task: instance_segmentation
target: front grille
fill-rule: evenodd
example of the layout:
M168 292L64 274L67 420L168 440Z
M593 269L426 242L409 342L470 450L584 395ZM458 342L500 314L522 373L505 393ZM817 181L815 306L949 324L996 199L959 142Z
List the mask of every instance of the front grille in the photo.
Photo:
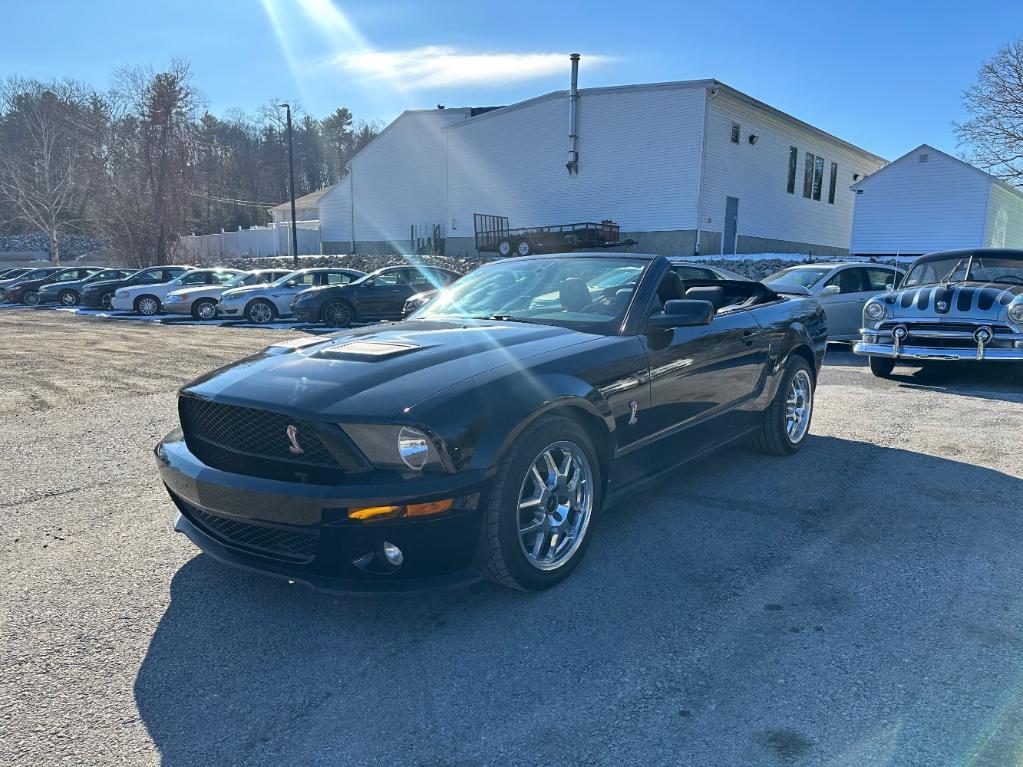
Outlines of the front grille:
M909 321L903 322L896 320L888 320L881 324L879 330L889 331L897 325L905 325L911 334L915 332L920 333L925 333L929 331L966 332L972 334L978 328L983 326L990 327L995 334L1012 332L1012 328L1001 323L965 322L930 322L926 323Z
M246 522L208 512L193 505L172 493L172 499L185 517L209 536L227 545L272 558L297 563L311 562L317 554L319 542L319 528L306 529L294 527L287 528Z
M209 466L228 472L279 480L318 484L336 483L345 472L344 467L327 448L311 423L274 412L223 404L188 396L179 397L179 414L186 442L192 453ZM290 431L302 452L294 452Z

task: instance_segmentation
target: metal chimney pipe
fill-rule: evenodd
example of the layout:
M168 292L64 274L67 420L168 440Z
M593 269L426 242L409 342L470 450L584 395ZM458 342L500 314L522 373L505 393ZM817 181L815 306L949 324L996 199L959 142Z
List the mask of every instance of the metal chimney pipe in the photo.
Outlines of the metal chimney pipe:
M569 143L568 160L566 167L570 175L578 173L578 138L577 123L578 101L578 73L580 54L574 52L570 55L571 67L571 85L569 97Z

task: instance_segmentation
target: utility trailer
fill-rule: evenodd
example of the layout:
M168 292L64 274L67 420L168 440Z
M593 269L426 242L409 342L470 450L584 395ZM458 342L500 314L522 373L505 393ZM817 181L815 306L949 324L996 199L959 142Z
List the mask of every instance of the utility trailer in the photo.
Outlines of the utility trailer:
M533 227L510 228L508 217L485 214L474 214L474 225L476 249L481 254L487 253L502 257L603 248L620 247L637 244L633 239L620 240L620 226L611 220Z

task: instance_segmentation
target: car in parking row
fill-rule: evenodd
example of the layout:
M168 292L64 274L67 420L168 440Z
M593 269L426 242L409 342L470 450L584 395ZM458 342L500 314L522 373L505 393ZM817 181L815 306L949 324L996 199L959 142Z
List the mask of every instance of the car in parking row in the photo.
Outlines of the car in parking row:
M81 293L85 286L95 282L122 279L126 278L134 274L136 270L130 269L113 268L100 270L82 279L75 279L57 280L43 285L38 289L37 303L41 305L53 303L68 307L77 305L80 301Z
M113 309L117 311L131 311L144 316L152 316L163 311L163 300L172 292L186 287L225 286L243 272L235 269L216 268L191 269L174 279L164 283L132 285L117 289L111 302Z
M218 303L222 294L230 289L267 285L291 274L292 270L280 269L261 269L240 273L224 285L214 284L193 285L175 290L168 294L163 302L163 310L172 314L190 314L195 320L212 320L218 316Z
M60 282L73 282L85 279L102 270L98 267L72 267L68 268L50 267L38 270L36 275L31 273L24 275L5 288L2 300L9 303L23 303L30 306L37 305L39 291L43 286Z
M424 291L444 288L459 279L462 275L449 269L425 266L398 266L382 268L346 285L326 285L306 290L298 294L290 310L299 320L312 323L321 322L336 327L349 327L353 322L395 319L402 318L406 302L413 295Z
M81 293L81 304L86 307L113 310L112 302L116 291L120 289L148 285L157 285L166 283L179 277L194 267L189 266L173 265L162 265L142 269L125 278L95 282L85 286Z
M299 293L310 288L329 285L345 285L365 276L364 272L355 269L322 267L296 270L266 286L242 287L224 291L218 305L218 312L222 318L243 318L252 323L261 324L271 322L280 317L290 316L292 312L291 305Z

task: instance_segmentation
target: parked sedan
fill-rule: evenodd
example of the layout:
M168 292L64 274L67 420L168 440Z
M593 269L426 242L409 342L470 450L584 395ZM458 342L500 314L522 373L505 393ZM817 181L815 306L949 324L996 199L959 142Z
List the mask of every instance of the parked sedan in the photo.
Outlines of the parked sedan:
M7 289L6 300L12 303L23 303L30 306L37 305L39 291L43 286L52 284L77 282L103 270L99 267L72 267L61 269L51 270L47 275L34 279L24 277Z
M222 317L243 317L253 323L266 323L291 314L291 305L297 294L312 287L331 285L345 285L366 275L358 270L343 268L310 268L293 272L266 286L236 288L223 293L217 308Z
M79 303L82 291L87 285L97 282L127 278L136 270L126 269L103 269L83 279L73 280L55 281L44 285L38 289L38 304L58 303L63 306L73 306Z
M81 293L81 305L92 308L113 309L112 302L115 293L118 289L135 286L164 284L179 277L194 267L188 266L155 266L137 271L125 279L98 281L84 287Z
M26 268L16 268L5 271L0 278L0 303L5 299L3 297L5 288L33 270Z
M459 273L444 268L425 266L384 267L346 286L327 286L304 291L297 298L291 308L297 319L308 322L322 322L335 327L346 327L355 321L369 321L401 318L407 300L414 294L431 289L443 288L462 277Z
M121 288L116 291L112 303L114 309L120 311L131 311L144 316L152 316L163 311L163 300L171 293L182 288L212 286L224 287L242 272L235 269L209 268L191 270L177 278L166 283L153 285L143 285Z
M889 265L860 262L814 262L786 268L764 279L766 285L779 287L792 286L806 288L811 294L819 299L827 315L830 341L853 341L860 337L862 310L869 299L887 290L892 290L905 273L903 269Z
M174 526L215 559L336 592L388 592L450 586L485 577L512 589L539 590L558 584L576 568L600 523L602 510L687 461L749 436L766 452L789 456L805 446L827 338L824 314L815 298L782 296L756 281L702 281L685 285L663 256L574 253L508 259L485 265L458 281L411 321L283 342L184 386L177 407L181 424L155 448L160 476L179 512ZM599 285L623 268L633 274L611 296ZM487 281L506 285L501 291L480 291Z
M195 320L211 320L216 318L218 313L217 305L222 294L227 290L244 287L265 286L291 273L291 270L275 269L264 269L239 273L225 285L215 284L200 285L176 290L167 295L163 302L163 310L172 314L191 314Z

